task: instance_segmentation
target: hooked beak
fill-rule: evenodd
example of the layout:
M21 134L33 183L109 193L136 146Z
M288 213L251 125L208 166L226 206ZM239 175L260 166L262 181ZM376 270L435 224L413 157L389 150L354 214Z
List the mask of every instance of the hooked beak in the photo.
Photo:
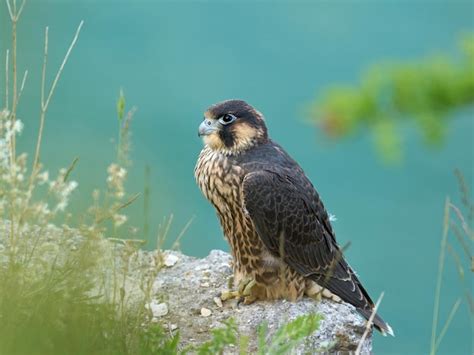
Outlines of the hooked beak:
M211 120L209 119L205 119L200 125L199 127L198 134L199 137L209 135L216 131L217 131L217 124Z

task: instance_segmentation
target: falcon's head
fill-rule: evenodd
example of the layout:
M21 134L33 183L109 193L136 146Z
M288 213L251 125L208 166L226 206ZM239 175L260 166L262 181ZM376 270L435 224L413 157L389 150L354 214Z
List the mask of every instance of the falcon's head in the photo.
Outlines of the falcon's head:
M268 139L267 130L264 120L263 115L244 101L240 100L228 100L212 105L204 114L204 121L200 124L198 133L203 139L204 143L213 150L220 151L224 153L237 153L245 150L257 144L264 142Z

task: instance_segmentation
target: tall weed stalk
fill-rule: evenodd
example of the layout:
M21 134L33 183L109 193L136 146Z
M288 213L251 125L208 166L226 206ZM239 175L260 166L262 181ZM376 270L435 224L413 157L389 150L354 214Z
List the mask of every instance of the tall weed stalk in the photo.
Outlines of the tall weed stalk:
M130 129L135 109L125 112L125 97L121 95L117 103L119 122L117 160L109 165L105 191L94 190L91 205L83 214L78 225L72 228L69 207L70 197L79 184L73 180L74 170L81 165L76 157L69 166L53 174L45 168L41 154L44 130L48 109L52 103L57 85L79 38L84 22L80 22L60 65L54 74L52 82L48 85L49 28L45 28L40 97L39 128L32 161L29 166L26 153L21 153L16 138L24 128L23 122L17 116L17 110L29 74L26 69L20 82L17 47L18 37L17 29L26 1L5 0L11 22L12 39L11 48L6 51L5 65L4 107L0 112L0 353L17 354L35 354L94 353L107 354L148 352L171 345L157 324L151 327L151 316L147 307L152 297L152 284L161 265L159 252L143 252L138 248L144 241L117 238L129 235L131 228L126 233L119 233L128 220L124 210L137 199L139 195L128 195L125 189L130 149Z
M472 244L474 240L474 233L472 229L472 222L474 207L469 193L469 189L464 180L463 176L460 171L456 170L455 174L458 179L458 183L460 188L462 206L461 208L452 203L449 197L446 198L444 209L443 231L441 241L436 288L435 293L430 350L430 355L435 355L438 351L439 347L464 299L469 315L472 319L474 312L474 301L472 291L470 284L472 276L468 274L474 272L472 249ZM450 254L455 265L462 286L463 292L452 305L449 313L441 328L439 318L443 276L446 265L446 256L448 252ZM468 276L466 277L466 268ZM460 254L458 250L462 251Z

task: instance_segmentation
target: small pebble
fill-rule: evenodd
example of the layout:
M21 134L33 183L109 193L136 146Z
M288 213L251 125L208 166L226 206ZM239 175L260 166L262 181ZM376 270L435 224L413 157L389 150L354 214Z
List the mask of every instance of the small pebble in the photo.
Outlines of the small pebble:
M320 348L324 349L325 348L329 347L330 344L329 341L325 340L326 341L323 341L319 344Z
M165 324L162 326L166 329L168 329L172 331L176 330L179 327L175 324Z
M210 286L209 282L203 282L202 284L201 282L201 287L209 287Z
M214 297L213 299L215 303L218 306L216 307L222 308L223 306L222 300L218 297Z
M207 317L211 315L212 314L211 310L210 310L206 308L201 308L201 314L203 317Z
M153 315L153 317L157 318L158 317L165 316L167 313L168 315L168 307L166 303L157 303L154 299L149 305Z
M165 254L164 257L164 265L168 267L171 267L175 265L179 259L176 255L170 254Z

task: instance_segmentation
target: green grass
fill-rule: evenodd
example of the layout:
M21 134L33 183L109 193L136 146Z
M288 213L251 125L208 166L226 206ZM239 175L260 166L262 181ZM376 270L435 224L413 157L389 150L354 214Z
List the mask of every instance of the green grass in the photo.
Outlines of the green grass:
M48 109L54 100L56 86L79 37L83 22L79 26L49 88L45 81L48 65L49 31L46 27L43 64L38 136L32 161L18 148L16 138L22 131L23 125L16 115L27 77L26 71L20 84L17 64L16 33L24 3L17 4L15 0L8 0L6 4L11 18L12 28L11 51L7 52L6 61L5 104L0 113L0 342L0 354L129 354L148 353L159 345L166 347L167 338L157 325L150 326L151 316L146 306L152 299L152 283L160 267L160 255L157 251L146 253L139 249L140 241L122 239L128 232L126 209L139 195L130 195L125 191L130 145L130 130L134 109L126 113L124 95L120 96L117 106L119 118L117 160L110 163L104 188L95 190L91 199L91 206L75 219L81 222L72 227L70 223L72 215L68 212L70 196L79 184L73 180L78 159L73 159L69 167L60 169L54 177L41 162L42 137Z
M277 355L281 355L288 354L303 343L305 339L317 330L322 317L316 314L300 316L293 320L286 323L276 330L274 334L270 337L266 323L261 324L258 329L256 337L256 348L254 349L249 346L250 340L248 336L239 334L236 322L232 319L227 320L224 327L212 330L212 336L210 340L198 346L189 347L181 352L184 354L189 352L204 355L223 354L226 350L236 353L243 354L254 353L260 355L268 354Z

